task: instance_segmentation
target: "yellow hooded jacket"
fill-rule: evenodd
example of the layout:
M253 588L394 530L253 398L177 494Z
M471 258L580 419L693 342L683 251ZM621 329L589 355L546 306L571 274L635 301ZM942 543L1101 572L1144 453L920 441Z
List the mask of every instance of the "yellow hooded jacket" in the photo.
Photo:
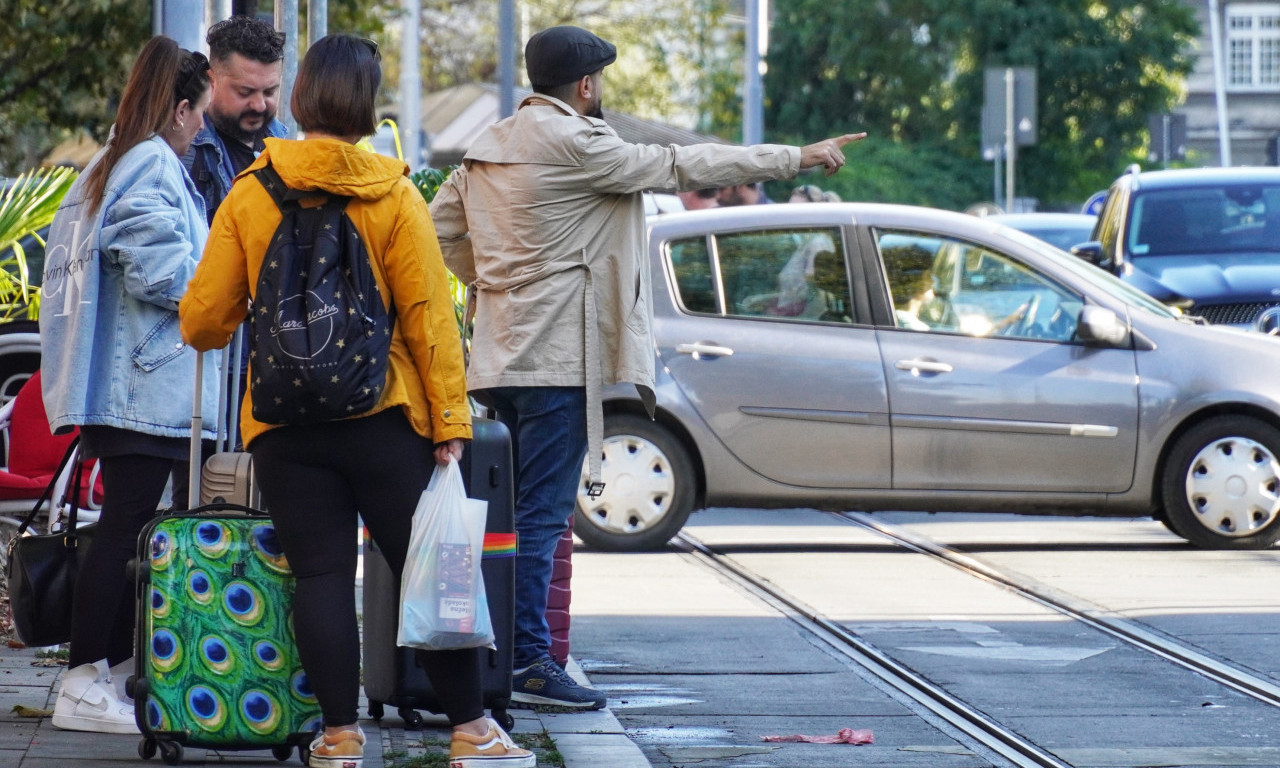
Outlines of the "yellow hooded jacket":
M246 317L264 255L281 218L278 207L256 178L244 178L270 163L289 187L301 190L320 190L353 198L345 209L363 238L384 303L394 302L394 323L386 385L380 403L367 416L393 406L402 406L415 431L436 443L471 437L471 419L466 393L462 348L446 271L427 205L408 177L405 163L332 139L284 140L267 138L265 151L240 175L215 216L204 254L179 308L182 337L200 351L224 347ZM272 426L254 420L250 396L247 392L241 407L241 436L246 446Z

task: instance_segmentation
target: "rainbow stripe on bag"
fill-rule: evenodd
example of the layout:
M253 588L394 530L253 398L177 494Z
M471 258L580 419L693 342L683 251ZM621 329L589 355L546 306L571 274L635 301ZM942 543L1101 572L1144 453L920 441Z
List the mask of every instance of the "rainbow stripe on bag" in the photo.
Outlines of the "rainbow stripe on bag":
M517 533L486 533L484 538L482 559L503 558L515 557L517 550Z

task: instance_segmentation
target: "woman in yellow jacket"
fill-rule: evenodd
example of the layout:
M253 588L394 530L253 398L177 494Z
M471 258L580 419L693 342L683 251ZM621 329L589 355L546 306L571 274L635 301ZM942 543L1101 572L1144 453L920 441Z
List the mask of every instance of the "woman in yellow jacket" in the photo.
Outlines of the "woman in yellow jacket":
M458 458L471 431L460 340L442 258L426 205L408 178L405 163L355 148L355 142L375 131L374 97L381 79L380 57L373 41L335 34L311 45L297 77L290 107L305 141L266 140L266 150L242 175L218 209L204 256L180 306L182 337L200 351L223 347L245 318L269 243L282 217L270 194L251 173L269 164L290 188L352 197L346 211L362 237L384 303L394 320L384 391L376 407L359 417L299 426L271 426L253 419L250 393L241 405L241 435L253 458L262 496L295 576L294 625L300 657L323 712L325 729L311 745L310 765L325 768L360 768L365 737L358 725L359 635L354 600L358 514L398 578L404 564L414 509L435 464ZM464 767L531 768L536 762L484 714L477 649L417 653L454 727L450 765Z

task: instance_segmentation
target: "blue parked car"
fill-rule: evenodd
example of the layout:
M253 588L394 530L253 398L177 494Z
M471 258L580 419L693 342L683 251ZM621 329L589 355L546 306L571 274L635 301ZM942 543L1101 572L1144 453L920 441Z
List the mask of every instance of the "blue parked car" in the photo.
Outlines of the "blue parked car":
M1280 292L1280 167L1209 168L1140 172L1135 165L1112 184L1090 241L1071 249L1075 254L1111 272L1154 297L1210 323L1271 331L1280 315Z

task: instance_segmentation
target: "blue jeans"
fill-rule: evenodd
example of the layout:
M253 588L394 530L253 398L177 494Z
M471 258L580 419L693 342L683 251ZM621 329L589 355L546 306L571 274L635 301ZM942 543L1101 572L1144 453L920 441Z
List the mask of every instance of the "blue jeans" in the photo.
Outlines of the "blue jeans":
M514 667L519 670L550 654L550 631L545 617L556 545L567 530L575 507L587 445L585 388L579 387L504 387L479 390L477 399L490 405L511 433L516 480L515 525L519 539L515 567L514 622Z

